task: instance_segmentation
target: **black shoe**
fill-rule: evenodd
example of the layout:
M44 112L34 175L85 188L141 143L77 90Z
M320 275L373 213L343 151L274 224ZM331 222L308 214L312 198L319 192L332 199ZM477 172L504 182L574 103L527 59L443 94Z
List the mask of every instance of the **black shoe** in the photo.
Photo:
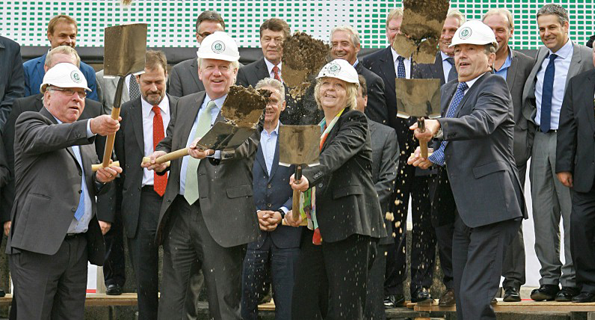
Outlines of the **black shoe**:
M122 293L122 288L120 285L116 284L111 284L107 286L106 293L108 295L121 295Z
M5 297L6 293L5 292L3 289L0 289L0 297Z
M420 304L424 304L431 303L432 299L430 294L429 289L423 288L418 290L417 291L417 292L412 295L411 302Z
M439 306L442 307L451 307L455 305L456 303L454 289L449 289L443 293L439 300Z
M553 301L560 290L558 286L556 285L541 285L539 289L534 289L531 293L531 299L535 301Z
M557 302L570 302L575 296L579 295L580 291L578 288L574 287L563 287L557 294L555 298L556 303Z
M505 302L519 302L521 301L521 297L518 289L514 287L509 287L504 289L504 293L503 300Z
M390 295L386 297L385 296L384 303L385 309L395 308L398 307L402 307L404 306L405 298L403 294L399 294L395 295Z
M595 302L595 292L582 292L578 295L577 295L572 298L572 302L578 303Z

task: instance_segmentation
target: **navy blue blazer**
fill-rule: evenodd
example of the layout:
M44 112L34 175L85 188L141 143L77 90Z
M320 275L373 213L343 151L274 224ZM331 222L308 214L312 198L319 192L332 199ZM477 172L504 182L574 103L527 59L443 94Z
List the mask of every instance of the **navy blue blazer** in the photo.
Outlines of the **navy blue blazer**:
M0 130L2 130L12 108L13 100L23 97L24 91L24 79L21 54L19 44L7 38L0 36Z
M292 198L293 192L289 184L289 178L295 171L294 166L289 167L279 166L279 140L277 140L274 157L271 169L271 175L269 176L267 170L263 152L260 146L259 146L253 166L253 197L255 204L257 210L277 210L284 206L288 209L292 210ZM279 225L274 231L270 232L260 230L260 237L255 241L248 244L248 249L259 249L264 243L267 237L271 237L274 244L279 248L295 248L299 247L302 231L302 227L292 227Z
M40 85L42 84L44 75L45 75L44 66L47 53L37 58L26 61L23 65L25 76L25 96L34 95L40 93ZM96 78L94 69L90 66L81 61L80 64L80 69L87 81L87 85L92 91L87 96L88 99L99 101L97 91Z

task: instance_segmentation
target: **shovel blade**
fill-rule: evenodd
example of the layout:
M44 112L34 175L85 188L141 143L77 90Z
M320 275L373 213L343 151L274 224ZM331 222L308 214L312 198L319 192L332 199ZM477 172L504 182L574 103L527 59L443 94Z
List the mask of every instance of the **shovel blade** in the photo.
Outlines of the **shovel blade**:
M424 117L435 118L440 117L440 101L441 97L440 88L440 79L409 79L397 78L395 83L397 100L397 115L402 118L415 117Z
M104 49L104 76L118 76L123 77L132 74L144 71L145 65L145 60L147 33L147 24L130 24L126 25L114 26L105 28Z
M286 164L316 164L319 160L320 126L316 125L285 125L279 127L279 162Z

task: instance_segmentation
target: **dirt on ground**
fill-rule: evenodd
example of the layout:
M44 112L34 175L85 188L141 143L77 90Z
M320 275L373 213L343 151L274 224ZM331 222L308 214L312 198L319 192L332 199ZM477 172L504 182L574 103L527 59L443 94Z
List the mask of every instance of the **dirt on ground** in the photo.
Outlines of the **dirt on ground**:
M232 85L222 108L222 114L229 122L238 127L249 128L256 128L256 126L265 109L271 94L270 91L261 89L257 90L250 86L246 88L241 86Z
M412 60L418 63L433 63L437 52L437 47L440 37L442 29L449 7L449 0L404 0L403 5L404 11L401 29L402 33L396 37L393 45L396 51L401 55L406 57L413 55Z
M285 40L283 44L283 79L285 83L290 89L290 93L293 98L299 100L303 95L321 68L327 63L327 59L330 50L330 46L322 41L314 38L307 34L302 32L295 32L292 36Z

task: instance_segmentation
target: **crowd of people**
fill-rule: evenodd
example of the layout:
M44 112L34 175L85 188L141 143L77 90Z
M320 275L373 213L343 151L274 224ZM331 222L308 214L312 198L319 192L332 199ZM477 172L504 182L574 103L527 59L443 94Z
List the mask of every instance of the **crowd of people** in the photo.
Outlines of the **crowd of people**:
M401 33L403 9L393 9L386 18L386 35L389 46L359 59L361 47L358 31L350 26L337 26L329 33L329 59L300 100L291 95L283 80L283 42L292 35L287 21L270 17L259 26L262 59L241 66L238 47L220 14L204 10L196 19L197 56L169 68L165 53L147 49L144 73L114 79L82 62L76 51L77 21L66 15L53 16L46 29L51 48L45 55L22 63L19 44L0 36L0 183L2 194L0 209L14 289L11 319L83 319L88 263L103 265L107 294L121 295L125 280L124 237L128 248L138 295L139 319L195 319L199 293L204 285L211 319L258 319L258 305L271 287L277 319L385 319L385 309L403 306L407 295L415 303L426 304L438 297L440 306L457 306L457 319L496 319L492 303L501 285L505 302L521 301L520 289L525 283L525 256L521 221L528 218L523 189L528 165L535 232L535 250L540 263L540 286L529 294L534 301L595 302L595 98L595 52L569 39L569 15L561 5L549 4L539 8L536 19L542 44L534 58L508 47L514 32L514 16L506 9L491 9L479 20L467 21L463 12L452 8L446 15L434 64L419 64L396 53L394 38ZM225 120L220 111L233 85L251 86L271 93L255 133L236 149L210 150L196 145L215 123ZM416 119L397 118L397 79L440 79L441 88L441 119L425 119L425 131L418 127ZM320 126L319 165L304 168L300 178L294 176L295 168L280 164L280 126L307 124ZM102 159L107 136L116 134L112 165L92 171L90 165ZM445 290L435 296L431 290L437 247ZM119 80L124 80L120 118L112 120L111 113ZM410 264L406 264L407 216L411 206L413 226ZM156 158L186 147L190 155L161 164ZM423 157L418 142L430 144L430 156ZM162 278L159 282L159 247L163 247ZM295 190L301 192L300 208L293 208ZM407 274L411 274L410 293L405 293ZM561 243L565 251L564 263L560 258ZM560 219L565 237L560 239Z

